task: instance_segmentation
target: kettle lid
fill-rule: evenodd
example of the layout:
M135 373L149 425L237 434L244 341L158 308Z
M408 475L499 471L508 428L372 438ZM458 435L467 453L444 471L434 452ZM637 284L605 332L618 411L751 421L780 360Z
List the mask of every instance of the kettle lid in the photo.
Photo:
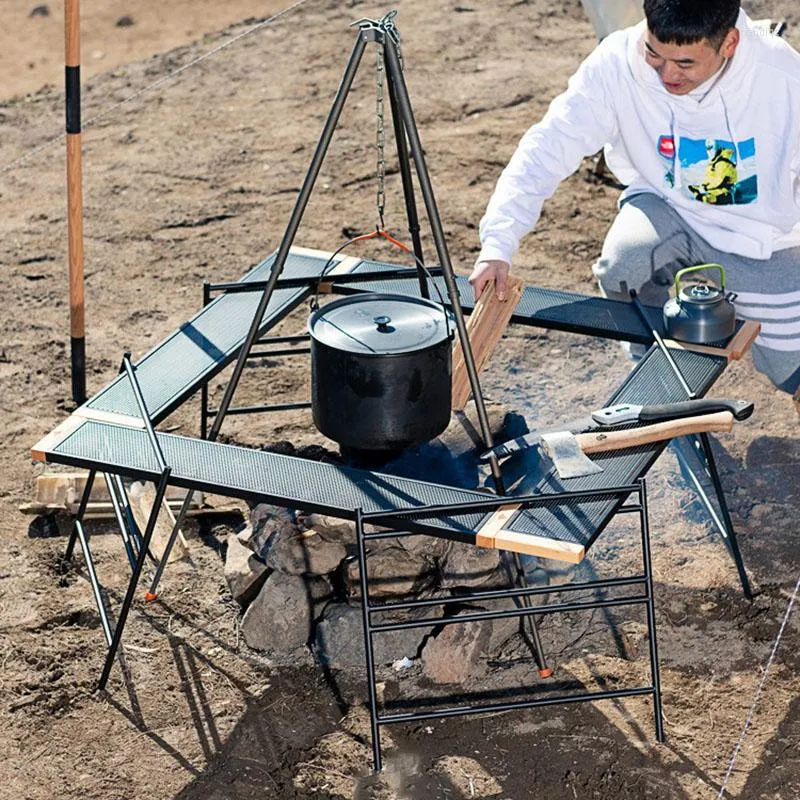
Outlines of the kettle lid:
M718 303L725 298L725 294L724 289L707 283L697 282L683 285L679 292L679 299L681 303L688 303L698 305L705 305Z

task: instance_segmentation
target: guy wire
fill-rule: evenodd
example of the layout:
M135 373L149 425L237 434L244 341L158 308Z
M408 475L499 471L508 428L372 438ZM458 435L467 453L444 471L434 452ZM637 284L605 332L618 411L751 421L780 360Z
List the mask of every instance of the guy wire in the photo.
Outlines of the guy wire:
M293 4L251 27L229 40L172 71L166 75L138 90L83 123L84 130L93 124L103 119L121 107L131 102L140 96L154 89L171 80L188 69L216 54L239 40L248 36L285 15L305 4L309 0L297 0ZM63 140L67 133L62 133L55 137L21 155L0 169L0 174L6 172L36 154Z
M733 771L735 763L741 749L745 736L755 714L756 708L765 684L769 670L774 660L781 639L800 589L800 575L796 582L795 587L768 660L753 698L749 712L742 731L736 744L716 800L721 800L725 793L727 784Z

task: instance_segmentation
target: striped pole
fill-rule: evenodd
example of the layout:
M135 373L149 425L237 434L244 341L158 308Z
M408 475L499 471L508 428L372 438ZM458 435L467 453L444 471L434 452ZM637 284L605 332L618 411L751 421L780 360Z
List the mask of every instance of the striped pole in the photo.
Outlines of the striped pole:
M79 405L86 401L84 309L84 256L80 93L80 15L79 0L65 0L65 65L67 169L68 233L72 395L74 402Z

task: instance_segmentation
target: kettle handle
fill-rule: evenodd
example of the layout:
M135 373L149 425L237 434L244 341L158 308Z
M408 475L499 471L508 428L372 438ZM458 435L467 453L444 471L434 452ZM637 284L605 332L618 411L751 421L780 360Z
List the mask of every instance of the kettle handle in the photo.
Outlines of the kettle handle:
M708 263L684 268L678 271L675 276L675 292L677 297L679 295L680 287L680 280L685 274L701 270L714 269L718 269L720 274L720 289L724 291L726 280L725 271L722 265L715 263Z

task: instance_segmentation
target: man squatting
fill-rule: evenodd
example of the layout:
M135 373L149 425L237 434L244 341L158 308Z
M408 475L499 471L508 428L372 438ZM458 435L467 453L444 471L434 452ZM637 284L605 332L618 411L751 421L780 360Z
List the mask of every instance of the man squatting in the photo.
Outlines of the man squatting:
M480 225L481 252L469 280L477 298L490 280L495 280L499 298L504 297L508 272L522 237L536 225L544 200L589 156L604 148L606 163L626 189L593 271L605 296L629 300L629 289L636 289L644 303L663 305L677 269L707 263L723 264L739 318L759 320L763 327L753 347L754 364L780 389L793 394L800 414L800 55L780 38L754 26L736 0L644 0L645 21L610 35L597 46L569 81L568 89L552 102L543 120L528 130L499 180Z

